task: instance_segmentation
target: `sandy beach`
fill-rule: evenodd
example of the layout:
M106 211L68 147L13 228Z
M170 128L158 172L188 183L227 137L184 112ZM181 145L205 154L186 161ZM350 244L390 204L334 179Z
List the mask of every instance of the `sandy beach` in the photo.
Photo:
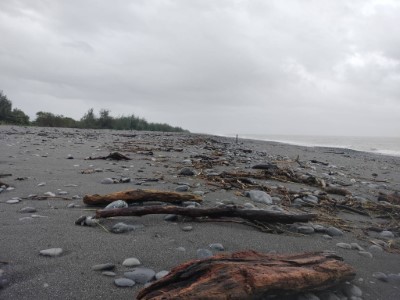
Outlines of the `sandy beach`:
M252 250L263 252L290 253L333 250L357 271L352 283L362 291L361 299L400 299L399 203L378 201L381 194L390 195L400 191L400 157L380 155L343 149L307 147L251 140L228 138L196 134L0 126L0 181L6 185L0 195L0 299L134 299L144 285L137 283L131 287L119 287L113 282L133 268L121 265L126 258L138 258L141 266L158 272L167 271L184 262L197 258L199 249L209 249L213 254L220 252L209 247L213 242L222 244L225 252ZM202 207L214 207L220 205L232 205L297 212L317 213L319 217L310 223L284 225L284 233L268 233L243 224L215 222L197 222L187 218L167 222L164 215L151 215L140 217L118 217L100 220L101 226L78 226L74 223L81 215L94 216L96 208L87 206L82 201L84 194L104 194L131 189L146 189L172 191L187 186L187 193L195 193L202 196ZM250 177L247 182L219 181L221 172L263 172L252 167L268 163L291 169L298 178L315 178L325 186L348 191L347 195L329 194L320 186L276 178L263 179ZM273 204L260 203L246 196L246 191L260 190L260 186L266 187L266 191L272 198ZM115 150L132 159L127 161L101 160L87 160L88 157L106 156ZM348 299L342 289L314 293L322 299ZM115 278L93 270L93 266L107 263L114 264ZM138 227L134 230L119 234L111 232L112 226L121 222ZM40 256L40 250L62 248L61 255L54 257ZM328 227L335 227L344 234L335 236L327 234ZM190 176L180 175L181 168L188 168L195 173ZM118 182L127 177L129 182L106 184L108 177ZM338 243L353 244L351 249L342 248ZM333 202L342 203L343 208L333 207ZM283 197L282 190L287 191L288 198ZM22 211L27 206L35 209ZM379 279L377 272L385 273Z

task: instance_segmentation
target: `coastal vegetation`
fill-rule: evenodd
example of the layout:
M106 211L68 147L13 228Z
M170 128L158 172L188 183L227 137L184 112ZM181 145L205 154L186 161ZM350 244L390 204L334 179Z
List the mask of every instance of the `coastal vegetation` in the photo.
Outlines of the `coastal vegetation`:
M132 114L127 116L112 117L109 109L101 109L97 116L92 107L82 117L79 121L72 118L61 115L56 115L50 112L46 112L40 111L36 113L36 119L30 122L30 118L23 111L17 108L12 108L12 103L4 93L0 89L0 124L26 125L46 127L86 128L95 129L137 130L172 132L183 132L187 131L179 127L174 127L165 123L157 123L149 122L145 119Z

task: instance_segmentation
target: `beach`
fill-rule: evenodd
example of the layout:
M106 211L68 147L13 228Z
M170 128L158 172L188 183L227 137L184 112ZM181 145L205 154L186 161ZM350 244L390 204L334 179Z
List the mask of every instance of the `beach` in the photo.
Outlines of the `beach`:
M8 186L0 194L0 299L134 299L144 285L137 283L131 287L119 287L114 282L132 268L122 265L126 258L138 258L141 266L158 272L169 271L177 265L198 257L198 249L206 249L215 254L221 251L209 248L209 244L222 243L225 252L252 250L267 253L296 253L312 251L334 251L356 270L356 275L352 283L362 291L361 299L400 299L399 203L377 200L384 195L396 195L400 190L400 157L382 155L345 149L297 146L271 142L204 135L198 134L0 126L0 181ZM318 213L318 219L302 224L281 225L285 232L273 233L263 232L254 227L230 222L197 222L188 218L166 221L164 215L148 215L140 217L117 217L101 220L98 226L79 226L74 223L81 216L94 216L97 208L85 205L82 200L85 195L104 194L132 189L148 189L164 191L175 191L179 188L202 197L201 207L232 205L291 212ZM253 167L268 164L293 171L293 180L277 176L250 178L256 172L264 172ZM263 203L246 196L249 191L260 190L261 185L274 203ZM107 263L114 264L115 278L93 270L93 266ZM130 225L137 225L134 230L123 233L111 233L112 226L121 222ZM340 289L314 293L322 299L334 299L332 294L342 297L344 292ZM130 160L87 159L109 155L113 151L127 156ZM248 180L221 179L224 172L248 174ZM60 247L63 252L55 257L40 255L40 251ZM347 192L341 195L327 193L328 187ZM327 234L329 226L338 229L342 234ZM192 176L180 172L185 168L193 170ZM334 207L333 203L342 204L342 208ZM21 212L27 206L34 209ZM309 184L311 178L316 179L313 184ZM343 244L353 246L349 250Z

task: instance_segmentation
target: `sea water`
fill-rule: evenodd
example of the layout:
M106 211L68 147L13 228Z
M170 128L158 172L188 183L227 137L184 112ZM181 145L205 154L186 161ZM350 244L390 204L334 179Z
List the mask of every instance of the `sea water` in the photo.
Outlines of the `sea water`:
M288 144L315 147L320 147L343 148L367 152L396 156L400 156L400 137L352 137L348 136L344 137L334 136L311 136L289 135L269 135L247 134L245 135L239 135L239 138L245 138L259 140L280 142ZM237 135L228 135L232 137Z

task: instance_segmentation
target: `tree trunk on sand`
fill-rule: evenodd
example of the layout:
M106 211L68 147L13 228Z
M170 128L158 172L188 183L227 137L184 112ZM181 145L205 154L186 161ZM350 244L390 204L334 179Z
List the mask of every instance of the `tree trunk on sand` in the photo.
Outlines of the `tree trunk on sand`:
M307 253L287 255L265 254L252 251L245 251L231 254L223 254L201 260L192 260L176 267L166 276L144 289L138 294L137 299L142 300L163 300L174 299L178 300L189 299L195 300L250 299L265 299L262 297L277 295L277 299L281 296L326 289L348 280L354 279L355 270L350 266L342 262L340 257L331 254L319 253Z
M156 201L174 203L179 203L187 201L201 202L202 200L200 196L192 194L187 193L181 193L164 191L150 190L146 190L138 189L136 190L130 190L112 193L111 194L101 195L96 194L92 195L87 195L83 197L83 202L88 205L106 205L114 201L119 200L123 200L129 203L137 203L149 201Z
M151 206L147 207L132 207L108 210L100 210L96 211L96 218L103 218L119 216L141 216L151 214L176 214L194 218L198 217L219 218L223 217L238 218L253 221L258 221L268 223L283 223L306 222L316 218L317 214L288 214L263 210L257 210L241 209L235 206L229 206L213 208L195 208L171 206Z

